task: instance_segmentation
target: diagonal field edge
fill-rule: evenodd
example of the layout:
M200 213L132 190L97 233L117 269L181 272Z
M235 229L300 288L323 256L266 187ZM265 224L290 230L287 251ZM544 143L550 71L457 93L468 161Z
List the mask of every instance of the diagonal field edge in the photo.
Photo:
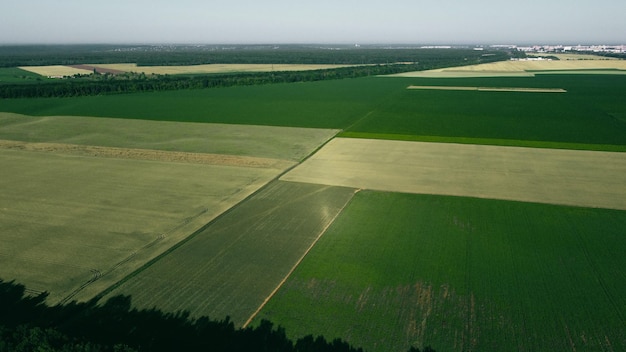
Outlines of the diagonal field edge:
M210 221L198 228L186 237L155 257L148 261L138 268L129 274L100 292L91 299L90 302L96 303L127 282L170 254L190 241L195 237L207 230L211 226L227 216L248 201L269 188L272 184L280 179L284 175L300 164L294 164L280 173L236 204L215 217ZM303 159L303 162L307 160L331 141L333 137L330 137Z
M242 328L246 328L254 319L271 299L275 295L297 268L308 254L313 248L321 238L326 231L330 227L351 201L356 194L362 190L360 189L355 189L352 195L348 200L336 213L333 217L321 230L318 235L302 255L285 276L268 296L264 300L260 306L257 309L247 320L243 325Z

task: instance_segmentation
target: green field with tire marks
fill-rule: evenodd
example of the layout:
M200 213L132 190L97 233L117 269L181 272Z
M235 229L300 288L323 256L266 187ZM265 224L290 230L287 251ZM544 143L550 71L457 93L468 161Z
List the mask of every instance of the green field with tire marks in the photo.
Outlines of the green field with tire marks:
M360 191L286 283L258 316L282 324L292 336L311 333L342 337L371 351L398 351L428 345L442 351L617 351L626 346L626 299L625 293L626 211L595 209L467 198Z

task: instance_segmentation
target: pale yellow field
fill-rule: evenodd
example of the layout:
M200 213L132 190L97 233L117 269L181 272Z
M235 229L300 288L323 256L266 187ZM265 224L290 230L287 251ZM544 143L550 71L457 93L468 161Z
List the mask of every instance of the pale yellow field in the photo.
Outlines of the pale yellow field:
M460 86L416 86L412 85L407 87L407 89L414 90L450 90L473 91L495 91L518 92L523 92L546 93L565 93L566 90L559 88L534 88L506 87L482 87Z
M0 275L3 280L16 280L32 293L49 291L48 303L53 304L70 300L87 300L182 240L275 178L331 138L338 131L313 129L168 122L79 117L32 117L0 112L0 249Z
M576 56L567 57L562 55L564 59L558 60L522 61L504 61L477 65L473 65L424 71L417 71L390 75L387 77L431 77L435 78L439 77L443 78L448 77L500 77L531 76L542 73L533 71L571 71L596 70L621 70L619 71L611 71L612 74L626 74L626 60L610 60L591 55L587 55L588 59L572 59Z
M136 149L147 149L171 152L184 152L187 157L191 153L211 154L276 159L293 162L299 162L340 131L339 130L306 128L202 123L139 120L95 117L57 116L36 117L17 114L0 112L0 140L20 141L34 143L49 143Z
M353 66L355 65L310 65L288 64L212 64L184 66L138 66L132 63L126 64L117 64L89 65L91 66L104 68L128 72L142 72L148 74L191 74L214 73L251 72L291 71L300 71L337 68Z
M626 210L626 153L565 150L475 145L336 138L307 160L282 177L282 180L397 192L464 196L590 207L610 208Z
M280 173L282 169L174 162L152 161L107 157L97 157L25 150L0 149L2 164L0 190L0 243L0 264L3 280L18 280L30 290L49 292L49 303L56 303L68 299L89 299L181 240L226 210L239 202Z
M584 54L562 53L550 53L548 54L532 54L535 56L553 56L559 58L559 60L621 60L613 57L606 57L590 54Z
M54 66L27 66L19 67L20 69L35 73L43 76L50 77L55 77L72 76L76 74L89 74L93 71L83 69L79 69L67 66L56 65Z

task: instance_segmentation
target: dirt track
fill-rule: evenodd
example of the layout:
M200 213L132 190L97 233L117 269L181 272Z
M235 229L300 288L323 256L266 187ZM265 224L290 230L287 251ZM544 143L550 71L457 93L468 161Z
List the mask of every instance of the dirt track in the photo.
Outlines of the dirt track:
M499 92L524 92L547 93L565 93L566 90L559 88L538 88L516 87L478 87L456 86L416 86L412 85L407 87L407 89L414 90L451 90L474 91Z
M230 155L165 151L145 149L121 148L111 147L91 146L56 143L33 143L17 141L0 140L0 149L8 149L41 152L50 152L74 155L141 160L174 162L234 166L264 168L275 168L284 169L294 164L288 161L277 159Z

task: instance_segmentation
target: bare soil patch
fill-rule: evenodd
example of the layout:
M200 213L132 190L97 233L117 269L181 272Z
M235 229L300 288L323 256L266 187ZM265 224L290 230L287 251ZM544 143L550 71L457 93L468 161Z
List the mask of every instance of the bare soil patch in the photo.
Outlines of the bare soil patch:
M478 87L456 86L412 86L407 87L407 89L422 90L454 90L477 91L488 91L493 92L497 91L508 92L524 92L547 93L565 93L567 90L560 88L538 88L516 87Z

